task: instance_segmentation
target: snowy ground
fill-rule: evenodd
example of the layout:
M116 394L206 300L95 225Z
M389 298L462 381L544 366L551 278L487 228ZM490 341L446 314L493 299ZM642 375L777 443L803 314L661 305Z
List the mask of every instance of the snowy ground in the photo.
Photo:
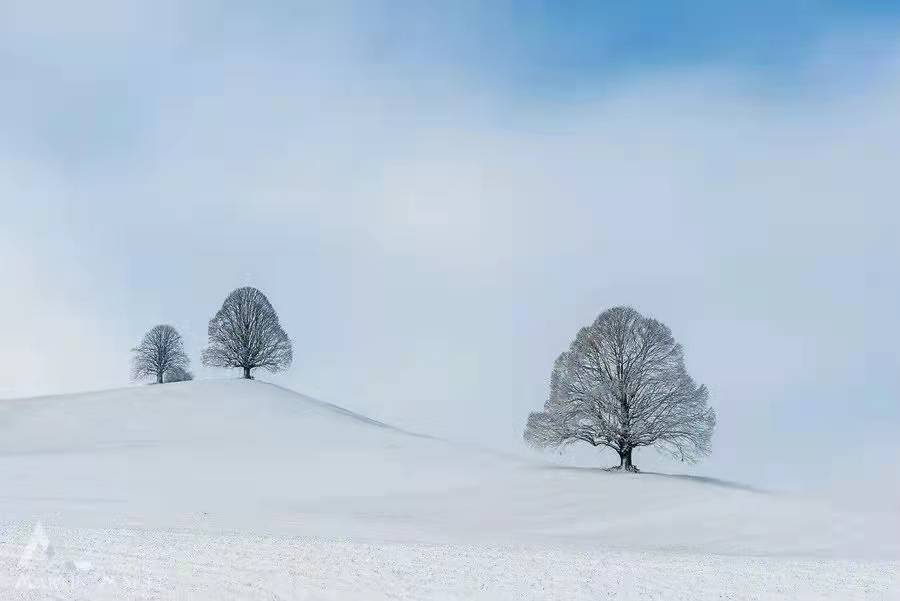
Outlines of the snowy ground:
M563 468L503 457L404 432L280 388L258 382L205 381L0 403L0 599L581 599L611 598L626 599L900 599L900 514L841 511L821 502L754 491L725 483L666 476L609 474L598 470Z
M120 531L70 531L53 529L47 535L55 542L53 558L30 569L2 570L4 598L45 599L40 594L52 589L59 598L94 599L163 599L242 600L305 599L326 600L437 599L481 599L485 600L558 599L886 599L897 595L897 562L858 562L846 560L776 559L655 552L581 551L560 546L509 545L503 546L342 542L300 537L283 538L230 534L213 536L191 533ZM5 545L2 551L17 560L18 545Z

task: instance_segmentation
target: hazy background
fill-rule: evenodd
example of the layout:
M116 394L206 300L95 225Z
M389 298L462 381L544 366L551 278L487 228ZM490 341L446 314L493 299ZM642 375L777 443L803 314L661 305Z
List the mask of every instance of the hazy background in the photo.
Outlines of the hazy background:
M668 323L685 347L691 374L709 386L720 419L712 457L691 471L774 486L855 486L878 480L900 495L900 364L899 190L900 176L900 14L865 3L758 3L742 11L721 3L584 3L457 3L437 10L428 3L341 3L94 0L67 2L0 0L0 398L128 385L130 350L155 323L172 323L183 333L198 377L231 375L199 366L208 321L232 288L253 284L269 295L295 345L295 366L275 381L399 425L507 450L520 449L523 421L546 397L549 368L577 331L610 305L629 304ZM640 467L685 470L644 450L635 458Z

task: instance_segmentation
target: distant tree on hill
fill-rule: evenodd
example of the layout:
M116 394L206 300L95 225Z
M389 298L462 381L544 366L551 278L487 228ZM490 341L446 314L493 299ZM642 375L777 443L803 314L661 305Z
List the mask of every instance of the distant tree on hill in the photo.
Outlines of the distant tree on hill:
M184 351L183 339L176 329L170 325L162 324L154 327L146 333L139 345L132 349L133 354L132 363L132 380L138 380L150 377L155 378L157 383L164 383L166 374L177 370L186 373L190 362Z
M252 287L241 287L230 293L217 313L209 323L208 329L209 345L202 355L203 364L207 366L231 368L243 368L243 378L252 379L251 370L262 368L274 373L289 366L292 361L292 346L289 338L280 325L277 314L267 298L261 291Z
M192 372L182 367L173 367L166 371L164 378L165 383L189 381L194 379L194 376Z
M633 449L646 446L655 446L681 460L692 462L709 453L716 418L714 410L708 406L708 392L705 386L698 386L685 370L682 347L676 343L669 328L657 320L645 317L631 307L615 307L600 314L593 324L581 329L567 351L559 356L552 370L550 392L543 411L530 414L524 434L525 441L536 448L559 447L580 441L614 450L620 457L620 470L637 471L632 460Z

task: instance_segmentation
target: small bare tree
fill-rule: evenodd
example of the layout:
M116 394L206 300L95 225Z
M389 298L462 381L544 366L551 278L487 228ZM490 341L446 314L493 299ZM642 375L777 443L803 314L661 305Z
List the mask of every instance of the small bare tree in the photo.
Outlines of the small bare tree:
M581 329L567 351L559 356L552 371L550 393L542 411L530 414L524 434L525 441L537 448L559 447L580 441L614 450L619 456L621 470L637 471L632 461L632 451L637 447L654 446L683 461L692 462L709 453L710 443L716 420L714 410L708 406L708 392L705 386L698 386L685 370L682 348L673 338L669 328L657 320L645 317L631 307L615 307L604 312L589 326Z
M164 381L167 383L189 381L194 379L193 373L188 369L181 367L174 367L167 370L164 376Z
M276 372L289 366L292 361L292 347L290 339L281 327L276 312L264 294L254 287L241 287L230 293L220 309L208 324L209 347L203 351L202 361L205 366L232 368L242 368L244 378L252 379L251 371L257 368L264 368L271 372Z
M132 380L138 380L153 376L157 383L164 383L166 374L174 370L187 370L190 361L184 351L183 339L176 329L170 325L162 324L154 327L146 333L139 345L133 349L132 372Z

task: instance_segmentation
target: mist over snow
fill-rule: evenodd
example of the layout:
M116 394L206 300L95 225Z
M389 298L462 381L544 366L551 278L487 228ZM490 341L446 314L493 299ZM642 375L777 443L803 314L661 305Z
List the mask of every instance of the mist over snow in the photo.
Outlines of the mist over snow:
M712 475L765 487L831 490L897 507L900 416L900 375L895 342L900 334L900 212L895 197L900 181L900 56L894 19L854 19L845 27L829 21L801 34L788 66L773 73L764 50L693 60L691 52L667 63L643 55L628 67L565 64L563 51L544 40L521 41L503 25L508 9L462 5L444 20L420 11L339 3L331 8L275 2L255 10L206 1L192 3L91 0L74 6L48 2L0 2L0 270L3 334L0 338L0 398L125 386L130 349L153 323L172 323L181 331L199 379L223 374L198 366L208 321L233 287L250 284L265 291L295 343L292 370L270 380L402 427L518 453L525 417L545 400L552 363L578 330L605 308L628 303L670 325L694 378L708 386L719 418L711 456L696 467L678 465L645 450L635 459L644 468ZM606 465L614 459L589 449L573 451L568 461ZM596 34L603 48L618 49L612 28Z

